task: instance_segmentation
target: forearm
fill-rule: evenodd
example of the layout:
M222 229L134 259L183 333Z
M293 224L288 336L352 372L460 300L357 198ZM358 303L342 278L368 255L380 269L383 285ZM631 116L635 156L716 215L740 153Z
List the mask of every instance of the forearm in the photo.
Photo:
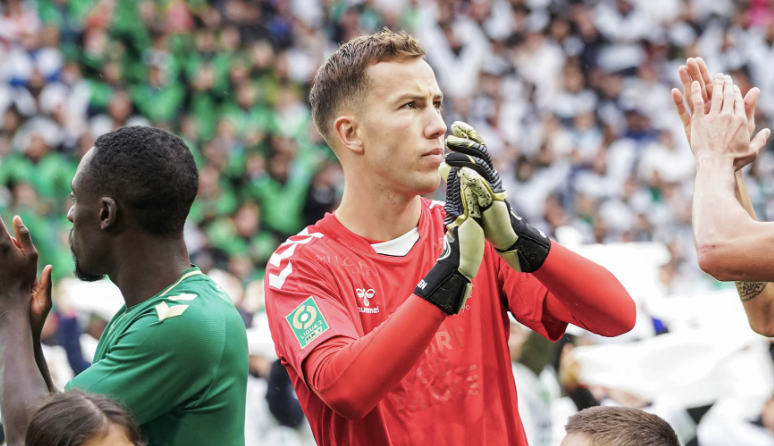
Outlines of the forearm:
M446 316L444 312L421 298L411 295L398 310L376 329L359 339L334 338L316 348L303 365L308 384L330 408L350 419L363 419L412 368L430 343Z
M737 281L735 283L737 291L742 302L750 325L753 330L758 333L765 336L774 336L774 288L768 286L768 282L753 282ZM738 170L735 174L735 195L738 201L751 217L757 221L757 217L748 190L747 190L742 170Z
M2 408L3 421L9 446L23 445L27 426L35 410L45 399L49 393L46 383L39 371L35 358L32 334L27 315L20 317L20 312L3 311L0 315L0 404Z
M571 323L603 336L615 336L628 332L633 328L636 318L636 310L634 302L620 282L605 268L565 248L557 243L552 243L551 250L542 267L532 274L551 292L546 300L547 312L565 322Z
M736 282L737 291L742 302L751 328L757 333L770 337L774 336L774 287L768 286L768 282Z
M752 219L758 220L745 182L742 170L741 169L735 172L734 194L737 200Z
M697 160L697 170L693 206L693 229L700 266L706 272L721 280L729 280L727 267L732 259L745 256L743 244L735 241L749 234L754 212L741 176L734 173L733 163L729 160L706 156Z

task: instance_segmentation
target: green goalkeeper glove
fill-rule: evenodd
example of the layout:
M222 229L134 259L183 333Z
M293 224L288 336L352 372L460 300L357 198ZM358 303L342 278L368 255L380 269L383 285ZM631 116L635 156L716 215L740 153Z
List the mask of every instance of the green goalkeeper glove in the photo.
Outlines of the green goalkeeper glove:
M446 155L445 161L449 166L460 169L467 168L480 174L477 179L466 184L477 198L482 217L482 224L486 239L495 247L498 254L513 270L524 272L534 272L542 266L548 255L551 245L550 239L541 231L528 224L525 220L513 213L507 200L507 196L498 173L494 167L485 144L479 135L470 125L457 121L452 126L453 135L446 138L446 147L454 153Z
M484 254L485 242L484 232L479 223L481 214L477 204L478 200L473 194L471 188L466 186L481 180L479 175L470 169L452 169L443 162L439 169L440 174L447 182L447 198L445 206L446 214L445 222L447 230L444 240L444 248L435 265L416 287L414 293L432 303L450 315L459 313L464 306L472 288L472 281L478 271Z

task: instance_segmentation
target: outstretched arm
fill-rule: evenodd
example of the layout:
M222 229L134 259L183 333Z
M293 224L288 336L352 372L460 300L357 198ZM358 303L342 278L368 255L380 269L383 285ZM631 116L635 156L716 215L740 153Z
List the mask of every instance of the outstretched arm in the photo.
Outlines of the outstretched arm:
M751 327L755 332L767 336L774 336L774 287L769 286L766 281L736 281L737 290L742 301ZM672 90L672 96L685 129L686 135L690 144L692 123L691 114L694 109L692 96L688 95L693 80L699 81L702 99L706 102L703 109L706 114L711 110L712 87L713 83L706 66L701 57L696 59L688 59L687 66L680 67L679 72L688 106L683 102L683 95L678 89ZM736 170L734 177L734 197L753 221L758 220L747 190L743 175L741 170ZM760 91L756 87L748 92L743 101L749 135L755 131L755 111ZM734 203L728 203L735 209ZM757 137L754 141L761 142ZM739 214L737 218L744 218Z
M556 243L552 243L552 248L543 266L533 274L550 292L546 298L545 305L549 313L558 319L578 326L597 334L609 337L621 335L631 330L636 323L636 308L635 303L621 283L607 269Z
M756 221L740 203L736 171L756 158L758 152L765 144L770 134L768 129L763 130L750 142L750 136L755 127L754 115L759 89L752 89L744 99L728 77L718 76L712 81L701 59L689 59L688 66L680 67L680 76L683 83L688 109L683 102L683 96L677 88L672 91L672 96L697 160L697 172L693 208L693 226L700 266L703 270L719 280L733 280L745 282L769 282L774 278L769 252L774 245L774 225ZM759 287L745 286L743 292L754 293Z
M11 238L0 218L0 402L8 446L23 446L27 426L34 412L49 394L49 388L36 363L33 330L30 319L33 286L36 282L37 254L27 230L18 217L13 220L17 239Z
M693 82L691 96L696 107L691 126L691 146L697 160L697 172L693 208L693 226L700 267L718 280L765 281L774 280L772 268L774 261L769 254L774 246L774 225L753 220L737 200L734 192L736 185L735 170L742 160L753 159L764 145L770 133L766 128L751 142L743 100L739 88L733 85L730 76L717 75L715 79L710 113L705 113L699 82Z

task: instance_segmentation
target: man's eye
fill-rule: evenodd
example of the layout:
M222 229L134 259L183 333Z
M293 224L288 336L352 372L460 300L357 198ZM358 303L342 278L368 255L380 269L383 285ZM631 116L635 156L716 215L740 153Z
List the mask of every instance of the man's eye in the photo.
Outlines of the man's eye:
M73 193L70 193L69 196L69 198L71 201L75 201L75 197Z
M408 109L412 109L416 108L415 105L415 101L414 103L413 101L403 105L403 107Z
M437 110L442 110L442 103L440 102L435 102L434 105Z

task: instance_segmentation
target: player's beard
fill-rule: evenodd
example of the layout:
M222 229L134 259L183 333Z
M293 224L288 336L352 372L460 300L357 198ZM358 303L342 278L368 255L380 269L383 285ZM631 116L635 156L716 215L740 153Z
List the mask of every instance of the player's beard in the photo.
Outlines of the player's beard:
M104 275L97 275L89 273L83 270L80 265L74 248L73 241L73 236L74 230L71 229L69 236L69 243L70 247L73 257L75 265L74 273L77 278L82 281L89 282L93 282L101 280L104 278Z

